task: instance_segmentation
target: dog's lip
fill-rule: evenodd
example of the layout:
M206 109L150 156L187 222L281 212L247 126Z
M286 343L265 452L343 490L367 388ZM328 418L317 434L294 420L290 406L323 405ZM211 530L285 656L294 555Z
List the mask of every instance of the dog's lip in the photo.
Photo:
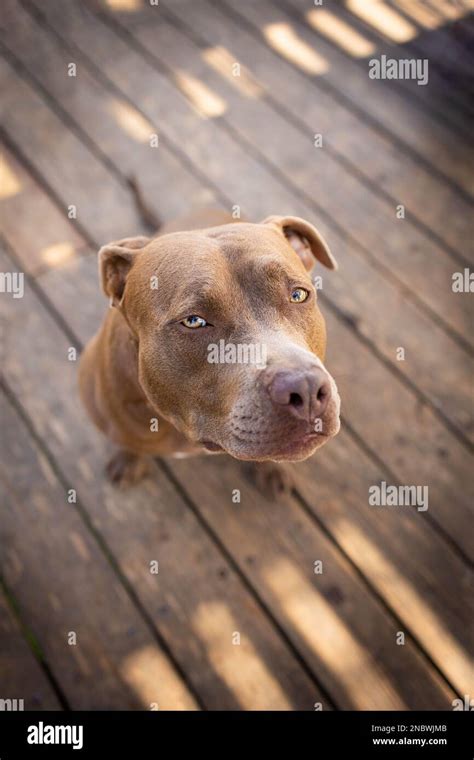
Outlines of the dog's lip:
M201 440L200 443L203 446L208 450L212 452L223 451L223 447L216 443L212 441L208 440Z
M287 454L296 453L305 447L305 446L313 441L330 438L329 436L322 432L314 432L314 431L301 436L302 437L292 439L281 447L281 454Z
M292 440L281 448L281 453L290 453L293 451L297 451L313 440L329 437L326 433L311 431L303 435ZM224 447L210 440L206 439L198 442L210 452L218 452L227 451Z

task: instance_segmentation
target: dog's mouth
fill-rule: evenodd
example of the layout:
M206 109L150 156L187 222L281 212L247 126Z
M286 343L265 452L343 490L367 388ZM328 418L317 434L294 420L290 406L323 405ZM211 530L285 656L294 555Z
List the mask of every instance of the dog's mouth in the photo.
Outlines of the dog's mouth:
M219 424L214 420L203 420L210 435L202 435L199 442L210 453L224 452L237 459L247 461L301 461L306 459L340 431L340 400L334 383L332 396L326 409L321 417L301 417L292 410L276 410L266 403L266 399L258 398L250 403L246 400L235 404L230 415ZM212 428L208 425L212 422Z
M220 452L224 451L224 448L218 444L213 442L214 441L207 440L203 440L198 442L208 451L214 453Z
M272 437L266 436L260 440L254 437L250 439L234 433L224 445L219 444L210 440L200 440L201 445L208 451L212 453L224 452L239 460L252 461L264 461L268 460L279 461L287 460L294 461L306 459L332 436L323 432L308 431L296 436L277 436Z

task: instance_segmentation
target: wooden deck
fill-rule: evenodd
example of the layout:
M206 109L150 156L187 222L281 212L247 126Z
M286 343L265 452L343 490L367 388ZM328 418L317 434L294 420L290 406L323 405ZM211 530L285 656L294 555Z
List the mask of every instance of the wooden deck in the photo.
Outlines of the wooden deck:
M366 17L370 2L327 2L318 10L310 0L160 0L158 8L137 0L3 0L0 36L1 137L5 146L0 174L1 272L25 271L25 297L0 293L1 346L0 699L24 699L25 709L316 709L451 709L454 698L473 694L472 451L474 442L472 293L452 293L452 274L473 266L472 59L473 25L466 2L388 0ZM320 228L340 262L340 273L325 277L321 300L329 332L329 362L343 399L343 429L336 440L294 470L297 487L292 497L277 505L260 497L237 464L226 457L156 463L156 477L127 493L112 489L102 475L109 448L85 417L76 393L76 362L69 359L71 346L79 350L96 329L107 306L98 288L96 251L103 242L146 231L134 205L126 177L136 176L151 207L163 221L200 205L240 206L243 214L256 221L276 212L309 218ZM368 78L368 57L429 58L429 85ZM429 486L429 509L370 507L367 489L378 482ZM232 504L232 489L241 488L241 504ZM148 138L158 133L159 148L151 149ZM323 148L312 145L316 133L323 134ZM234 62L241 64L241 77L231 76ZM396 218L399 204L405 206L405 219ZM160 573L149 572L156 559Z

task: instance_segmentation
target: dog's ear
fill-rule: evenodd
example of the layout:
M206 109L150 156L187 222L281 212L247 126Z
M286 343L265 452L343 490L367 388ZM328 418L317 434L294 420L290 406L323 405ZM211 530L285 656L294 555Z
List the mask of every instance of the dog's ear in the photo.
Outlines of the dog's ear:
M120 302L122 298L125 286L127 276L132 266L138 250L144 248L151 239L143 236L138 237L128 238L113 242L102 247L99 251L99 275L102 289L105 294L110 300L111 306L117 306Z
M301 218L292 216L271 216L264 220L263 224L267 224L277 228L286 238L293 249L299 257L307 270L310 271L314 266L316 259L329 269L337 270L338 266L325 240L313 225Z

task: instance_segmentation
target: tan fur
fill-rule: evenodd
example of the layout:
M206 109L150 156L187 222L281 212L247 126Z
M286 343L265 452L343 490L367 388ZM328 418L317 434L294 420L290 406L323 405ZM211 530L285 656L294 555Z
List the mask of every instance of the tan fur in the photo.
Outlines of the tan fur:
M288 367L327 373L323 365L326 343L325 325L308 271L317 258L332 269L336 266L325 242L308 222L291 217L271 217L262 224L236 223L222 211L208 211L186 217L162 229L156 238L129 238L103 247L98 255L102 286L114 307L110 309L97 335L88 344L81 359L79 376L81 397L93 421L102 432L129 455L123 459L129 472L140 473L140 466L130 461L135 457L198 453L204 450L223 450L240 459L259 461L305 459L339 430L339 399L335 383L328 374L332 396L323 417L323 435L303 441L307 425L273 404L267 391L278 371ZM210 364L207 359L209 345L222 339L235 344L264 343L268 358L266 368L245 364ZM288 288L303 287L311 292L311 302L300 304L289 303ZM213 327L188 329L179 322L194 313L206 319ZM152 429L154 419L158 419L158 431ZM157 277L158 288L151 287Z

